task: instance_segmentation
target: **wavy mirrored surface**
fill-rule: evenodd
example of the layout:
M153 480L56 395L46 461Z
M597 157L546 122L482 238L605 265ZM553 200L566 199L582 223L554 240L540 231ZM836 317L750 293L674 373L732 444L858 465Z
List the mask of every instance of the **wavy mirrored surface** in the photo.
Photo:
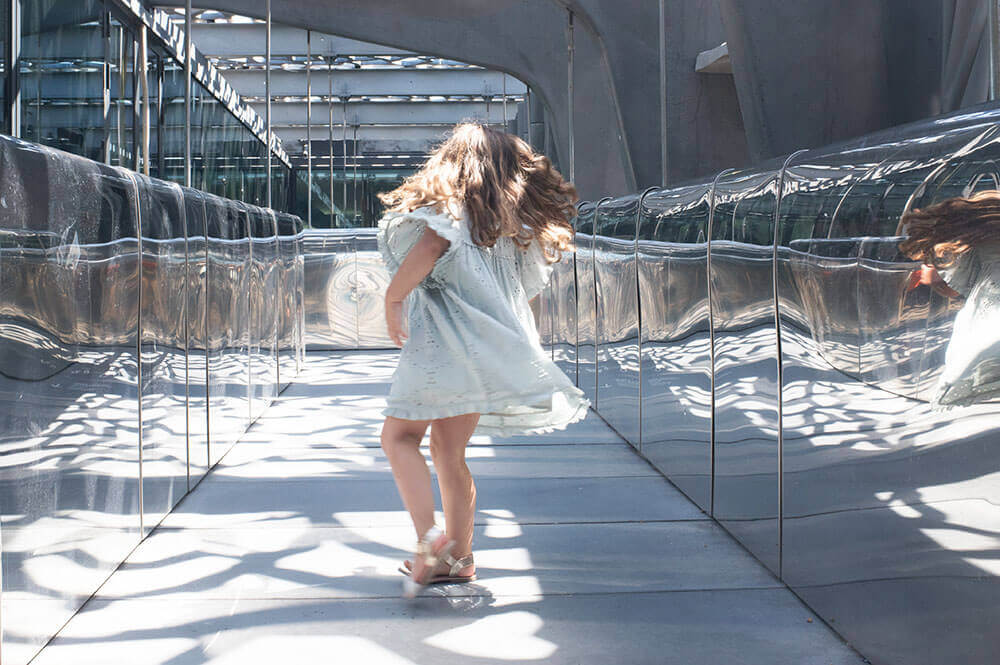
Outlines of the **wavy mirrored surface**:
M996 292L1000 240L983 240L962 259L975 267L962 275L927 268L900 251L907 230L899 225L904 211L998 187L996 124L950 123L931 135L917 133L846 150L814 150L798 156L787 168L779 220L778 271L783 373L783 578L874 663L990 662L999 644L992 626L998 619L996 555L1000 550L1000 518L994 488L1000 461L1000 402L987 387L997 360L996 330L986 325L1000 300L980 295ZM941 397L977 384L983 391L969 390L961 407Z
M140 273L139 208L136 184L130 173L38 146L0 136L0 403L0 528L2 532L2 606L5 662L26 662L118 565L140 538L139 354Z
M248 297L249 303L249 359L249 369L251 390L250 419L255 421L276 397L278 376L277 335L279 308L276 295L280 286L279 277L277 227L273 212L248 206L247 212L251 237L251 262Z
M306 325L306 345L309 350L348 348L357 348L359 343L358 320L358 309L355 297L355 289L357 274L355 231L327 230L309 230L303 235L305 317ZM369 322L373 325L379 325L374 318Z
M712 459L711 438L712 390L711 324L708 294L708 232L711 203L711 183L651 192L643 199L639 214L636 254L641 326L641 453L704 510L711 512L711 481Z
M189 489L195 486L208 470L209 465L208 354L208 300L209 296L207 222L205 197L198 190L183 188L187 236L187 272L185 281L187 297L186 315L187 337L187 425Z
M588 202L578 205L578 215L576 219L576 313L577 333L576 338L577 384L584 392L593 406L597 406L597 367L596 362L597 350L596 289L594 259L594 226L596 206Z
M249 390L249 290L250 246L247 217L244 208L235 202L204 194L207 222L207 253L208 305L207 310L209 422L210 441L209 462L212 466L225 454L248 425L250 417Z
M178 185L135 175L140 212L140 260L139 327L141 417L142 487L143 527L148 532L166 515L187 491L188 442L187 437L187 334L186 325L188 301L187 284L186 208L182 189Z
M282 288L273 219L268 212L20 140L0 136L0 404L0 528L2 532L2 606L4 663L26 664L188 490L243 432L249 421L249 352L258 353L260 400L273 396L275 387L278 288L292 289L289 379L301 364L301 264L297 238L302 222L288 223L292 239L286 251L291 281ZM251 267L250 213L265 221L261 247ZM251 310L251 282L258 304Z
M390 277L378 249L373 228L372 231L357 233L355 243L356 254L355 259L356 274L353 279L353 296L356 306L357 344L359 348L384 348L392 346L385 319L384 293L390 281Z
M577 292L576 251L571 254L565 254L554 266L549 286L544 293L550 303L550 331L553 361L572 381L577 381Z
M595 217L594 252L597 351L596 356L599 401L598 409L610 425L635 447L639 447L639 309L636 270L636 226L640 195L631 195L606 201L600 205Z
M772 570L778 572L779 538L778 353L774 311L774 226L779 171L736 171L720 177L714 187L710 253L711 269L709 277L714 345L714 472L713 515Z
M279 391L289 384L300 370L300 360L297 350L301 344L301 318L302 314L301 285L299 270L299 235L302 231L301 222L297 217L284 213L276 213L278 264L277 268L279 283L275 294L277 313L277 346L279 378Z

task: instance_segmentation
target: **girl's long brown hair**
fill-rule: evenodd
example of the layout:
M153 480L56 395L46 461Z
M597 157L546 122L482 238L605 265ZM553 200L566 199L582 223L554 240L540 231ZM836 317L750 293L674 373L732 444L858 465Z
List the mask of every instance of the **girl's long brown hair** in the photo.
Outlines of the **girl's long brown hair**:
M967 197L954 197L922 209L913 210L905 214L901 221L904 231L909 237L898 246L905 255L929 265L944 267L948 265L959 255L966 252L976 244L988 239L1000 240L1000 190L986 190Z
M461 204L464 208L472 240L479 246L492 247L501 236L511 236L519 246L526 247L537 237L549 262L559 261L562 252L573 249L573 232L571 221L575 215L576 191L572 184L565 181L546 156L535 153L528 144L516 136L476 123L461 123L454 128L449 136L429 157L422 169L409 177L396 190L378 195L390 212L409 212L428 205L451 214L452 204Z

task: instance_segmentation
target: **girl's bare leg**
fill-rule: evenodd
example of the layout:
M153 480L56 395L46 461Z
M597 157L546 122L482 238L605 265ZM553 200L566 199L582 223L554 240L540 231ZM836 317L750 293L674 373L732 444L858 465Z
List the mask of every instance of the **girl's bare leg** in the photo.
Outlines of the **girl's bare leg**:
M465 461L466 446L479 420L480 414L472 413L453 417L434 420L431 425L430 448L440 487L448 536L457 542L451 554L457 559L471 553L476 499L476 490L474 481ZM462 575L471 575L475 570L473 565L458 572Z
M400 495L406 508L410 514L417 534L417 539L421 538L434 523L434 503L429 470L419 447L430 421L419 421L403 419L387 416L381 434L381 445L390 463L395 481Z

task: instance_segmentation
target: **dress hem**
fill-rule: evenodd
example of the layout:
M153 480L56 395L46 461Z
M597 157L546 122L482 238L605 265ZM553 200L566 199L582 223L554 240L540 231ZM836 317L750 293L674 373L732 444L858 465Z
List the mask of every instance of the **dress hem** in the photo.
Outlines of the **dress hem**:
M419 412L415 409L396 406L388 406L382 410L382 415L409 420L427 421L478 412L484 416L494 415L500 419L514 419L525 417L553 415L552 409L535 413L523 413L503 414L502 409L524 406L528 403L552 398L554 394L563 394L569 398L570 408L566 409L567 418L561 418L556 422L533 425L529 423L522 425L491 425L480 422L473 433L503 437L521 434L546 433L565 429L568 425L582 420L591 406L590 400L583 396L582 391L576 388L573 392L562 390L519 396L517 400L499 404L490 400L470 401L432 409L430 413Z

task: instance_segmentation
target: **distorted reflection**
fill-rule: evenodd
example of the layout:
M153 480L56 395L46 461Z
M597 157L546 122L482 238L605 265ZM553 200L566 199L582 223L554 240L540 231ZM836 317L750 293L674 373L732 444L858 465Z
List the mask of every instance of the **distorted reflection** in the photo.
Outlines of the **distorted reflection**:
M585 393L592 404L597 405L597 369L596 365L597 343L596 284L595 280L594 237L595 213L598 206L588 202L579 204L576 222L575 251L576 275L576 374L577 384Z
M641 398L641 448L643 455L665 474L702 509L711 512L711 479L712 348L708 282L708 241L711 204L711 183L653 192L644 197L638 213L636 260L638 271Z
M964 302L955 317L953 331L946 350L944 366L930 399L935 407L964 406L1000 397L1000 190L986 190L969 197L954 197L919 210L910 211L902 220L908 239L900 245L901 251L914 260L923 261L922 269L916 275L916 283L928 285L947 298L961 298Z
M354 294L357 276L355 230L330 229L326 230L309 230L303 237L305 293L306 346L310 350L357 348L359 339L358 324L358 310Z
M596 216L593 243L596 298L596 352L599 410L609 424L628 441L637 447L639 442L639 319L635 246L637 214L640 198L637 194L605 201L599 206Z
M212 457L216 461L246 429L250 419L250 349L255 353L259 402L274 397L278 356L276 292L279 288L274 218L268 212L20 140L0 136L0 498L2 541L3 663L26 664L135 547L205 473ZM301 350L300 315L289 313L292 363L286 363L289 378L294 375ZM292 269L291 289L296 289L298 222L285 224L293 238L286 258ZM262 220L253 237L258 243L253 276L248 276L250 251L247 219Z
M285 213L277 213L278 244L280 279L277 293L279 313L278 322L279 391L288 385L302 368L304 347L303 338L304 317L303 300L303 258L301 252L301 235L303 231L303 223L298 217Z
M354 283L354 298L356 305L356 325L358 332L358 348L392 348L385 319L384 294L390 280L390 276L378 249L375 234L376 228L371 231L359 234L355 242L355 257L356 275Z
M713 338L714 398L714 455L713 514L774 572L779 572L779 410L778 351L775 318L774 234L779 176L778 170L766 167L759 170L736 171L720 176L714 187L709 256L709 276Z
M61 152L0 137L0 454L0 529L3 533L2 576L5 663L24 663L65 622L137 542L139 533L139 380L138 333L140 265L137 191L130 173Z
M986 229L965 216L966 225L939 224L941 205L948 209L988 184L995 188L996 126L975 117L956 117L934 129L918 126L831 149L818 149L795 156L786 167L776 235L777 298L782 364L782 578L872 661L928 665L939 662L988 662L997 645L990 625L1000 618L987 598L996 592L992 562L1000 548L1000 513L996 509L998 402L991 401L990 369L997 326L970 295L995 292L996 241L966 233L971 228ZM948 242L969 245L963 253Z
M512 611L482 618L464 626L447 630L425 638L426 643L446 651L469 657L489 658L500 660L522 661L541 660L550 657L558 648L557 644L535 636L545 623L534 613L523 611Z
M576 382L577 374L577 291L575 257L569 256L554 265L549 287L544 294L551 304L548 310L550 337L553 361L567 376Z

